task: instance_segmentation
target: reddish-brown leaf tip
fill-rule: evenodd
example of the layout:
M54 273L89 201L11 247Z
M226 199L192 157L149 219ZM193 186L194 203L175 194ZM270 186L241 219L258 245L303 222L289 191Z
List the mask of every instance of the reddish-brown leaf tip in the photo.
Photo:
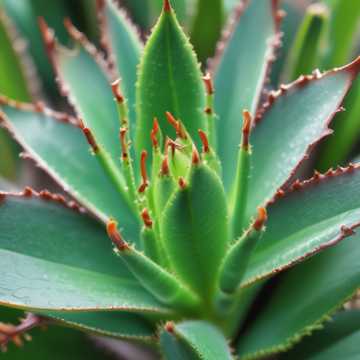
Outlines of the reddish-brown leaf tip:
M198 132L200 138L203 146L203 152L205 153L209 153L210 150L208 138L206 134L203 130L199 129Z
M121 147L122 154L122 158L123 160L127 160L128 158L128 147L126 139L126 135L128 130L126 127L122 127L120 130L119 135Z
M44 18L42 17L38 17L38 23L43 40L45 44L46 48L48 52L52 52L55 47L55 37L53 32L48 26Z
M117 227L117 224L114 220L110 219L107 223L106 227L107 231L107 233L109 237L118 250L123 251L128 250L129 246L126 241L124 241Z
M164 0L163 4L163 8L164 12L170 12L172 9L170 2L170 0Z
M242 137L242 148L246 151L248 151L249 150L251 126L252 124L252 118L251 114L248 110L244 110L243 113L243 118Z
M341 232L344 237L347 237L355 234L355 231L351 228L344 225L342 226L341 227Z
M84 125L83 121L80 118L79 120L79 126L85 136L88 143L91 147L94 153L96 154L99 152L99 148L94 136L90 129Z
M120 104L124 103L124 97L121 92L120 87L120 82L121 82L120 78L111 83L111 85L112 91L116 101Z
M146 163L147 155L148 155L146 150L144 150L141 152L140 165L140 170L141 174L142 182L138 189L139 194L140 193L143 193L146 189L148 186L148 180L147 176Z
M253 225L253 228L257 231L261 231L264 227L265 224L267 220L267 212L266 208L262 207L259 207L258 210L258 215Z
M178 182L181 189L185 189L187 185L187 184L184 178L183 177L179 177L179 178Z
M200 163L200 158L199 153L195 145L193 145L192 156L192 164L195 165L199 165Z
M168 176L170 175L170 171L168 161L168 156L166 155L163 160L161 166L160 172L160 176Z
M166 117L171 126L175 129L177 136L182 139L186 139L186 135L182 125L181 126L181 122L175 119L171 112L166 112Z
M149 212L147 208L144 208L141 213L141 216L144 223L145 227L150 228L152 228L153 222L150 216Z
M212 79L210 73L208 72L204 77L203 75L203 79L205 86L207 95L213 95L214 93L214 88Z
M164 327L166 331L170 333L174 333L175 329L175 326L173 322L169 321L167 322L166 323Z
M157 135L159 131L159 126L158 119L156 118L154 118L153 125L153 127L151 131L150 136L152 143L153 147L156 148L158 147L159 143L157 137Z

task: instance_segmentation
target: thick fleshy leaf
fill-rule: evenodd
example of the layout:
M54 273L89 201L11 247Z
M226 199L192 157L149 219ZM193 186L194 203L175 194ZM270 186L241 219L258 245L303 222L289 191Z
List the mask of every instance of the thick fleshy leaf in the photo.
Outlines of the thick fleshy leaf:
M265 233L251 257L245 277L242 285L248 284L278 272L316 253L329 246L335 245L347 234L343 227L350 228L360 223L360 197L356 196L360 188L360 171L359 166L349 168L331 171L325 175L317 175L311 180L303 184L295 183L294 190L268 207L269 217Z
M154 116L158 118L161 129L164 135L175 136L175 131L166 119L165 113L169 110L176 118L181 120L192 138L198 140L198 128L206 129L205 117L203 112L205 105L205 93L197 60L188 40L179 25L173 10L166 7L153 31L147 43L139 70L139 76L137 92L137 109L136 146L137 150L151 149L150 132L152 128Z
M187 185L177 191L169 201L164 211L161 228L164 245L176 273L191 287L202 294L208 301L215 291L215 283L220 263L225 252L228 239L228 232L226 200L223 188L217 175L205 165L198 165L193 168Z
M283 360L334 360L338 359L351 360L355 359L359 354L360 328L360 310L352 310L350 311L343 311L334 316L329 323L326 323L324 329L313 333L311 337L307 337L302 341L292 350L280 357Z
M59 199L57 204L48 193L38 195L28 190L23 196L3 195L0 207L0 224L3 234L0 240L0 256L2 260L0 266L1 277L0 282L0 304L30 310L56 310L61 311L92 310L96 311L107 310L146 311L165 311L152 296L145 291L127 271L124 264L113 255L110 243L107 239L104 228L89 218L69 208Z
M216 44L220 37L224 19L225 17L225 12L223 0L214 0L210 7L207 0L198 0L197 5L196 14L193 21L191 32L191 41L200 60L205 67L206 61L209 57L214 55Z
M161 334L160 340L163 352L167 360L180 360L184 359L201 360L216 360L220 359L225 360L232 360L231 352L226 340L220 331L212 325L203 321L187 321L182 323L176 324L169 323L165 326L165 330Z
M290 271L285 276L275 290L271 299L264 310L258 315L254 323L240 341L238 345L238 352L242 359L251 359L287 350L302 338L315 330L360 287L360 264L359 260L360 252L359 242L360 238L360 231L334 247L326 250Z
M62 93L66 95L76 110L77 114L92 131L97 141L111 156L114 162L120 164L119 158L121 154L118 137L120 125L119 119L110 84L112 79L105 73L106 65L101 63L100 55L90 54L89 49L90 45L83 40L81 44L76 42L76 46L72 51L57 44L53 45L51 55ZM96 51L92 48L91 52Z
M280 187L284 186L294 174L295 170L306 157L317 142L333 132L327 127L337 111L350 87L353 80L357 75L360 69L360 56L356 61L344 67L321 75L316 72L312 75L303 77L289 86L282 87L278 92L270 94L268 102L259 113L256 126L252 134L251 141L253 147L252 156L252 169L250 173L249 188L249 198L247 208L248 220L256 213L256 208L270 199Z
M4 105L1 110L6 114L5 124L14 135L16 139L39 165L47 171L63 188L74 196L80 202L103 221L110 217L117 219L124 229L124 233L130 242L137 242L139 237L139 227L138 222L124 198L116 190L111 182L104 173L97 160L90 154L88 145L80 129L72 125L58 121L51 116L31 111L24 111Z
M148 342L154 339L154 330L148 321L136 314L121 312L45 312L41 315L45 315L65 326L96 334L118 338Z
M269 0L258 1L252 0L244 10L244 3L239 4L230 23L230 39L224 39L213 65L215 73L215 110L219 117L217 125L217 147L219 156L222 163L225 188L229 192L236 173L236 163L241 134L242 122L241 112L247 108L253 115L257 108L273 54L272 53L276 44L278 23L276 19L276 9L272 8L275 3Z
M50 326L47 330L35 329L29 332L32 338L31 342L25 341L23 347L17 347L11 343L8 347L8 351L1 356L7 360L38 360L42 359L63 360L77 360L81 359L98 360L108 360L113 359L110 353L91 342L85 335L77 331L69 329L65 329L60 327Z
M136 29L130 22L123 11L111 0L101 0L100 5L102 25L102 39L111 52L113 61L114 61L120 76L122 80L121 85L122 90L129 103L130 119L135 126L135 87L137 75L137 67L140 61L140 56L142 49L142 44Z

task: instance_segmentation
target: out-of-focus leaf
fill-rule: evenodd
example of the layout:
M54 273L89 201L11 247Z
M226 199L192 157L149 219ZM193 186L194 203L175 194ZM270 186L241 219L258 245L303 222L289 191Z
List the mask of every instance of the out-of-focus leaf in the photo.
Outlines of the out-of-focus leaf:
M285 77L288 82L296 79L301 75L309 74L318 66L322 49L326 27L328 23L328 10L323 4L312 4L307 10L301 26L300 26L295 39L287 62L287 66L285 70Z
M343 311L335 315L328 323L324 324L324 330L314 332L311 337L306 337L291 351L281 356L281 360L335 360L339 359L344 360L354 360L359 354L360 328L360 310L351 310L349 311Z
M200 61L202 62L203 66L206 66L206 61L209 57L213 56L217 42L220 37L225 16L225 12L223 0L213 0L210 5L208 0L198 0L197 5L196 14L194 18L191 30L191 42Z
M82 359L95 360L109 360L114 358L102 348L97 346L88 338L83 334L77 331L54 326L49 326L46 330L37 329L31 330L30 333L32 340L28 342L26 340L23 347L17 347L11 343L8 347L8 351L1 356L7 360L38 360L42 359L63 360L78 360Z
M226 340L218 329L212 325L203 321L187 321L179 324L168 324L165 329L161 334L160 341L167 360L181 360L185 359L194 360L232 360L231 352Z

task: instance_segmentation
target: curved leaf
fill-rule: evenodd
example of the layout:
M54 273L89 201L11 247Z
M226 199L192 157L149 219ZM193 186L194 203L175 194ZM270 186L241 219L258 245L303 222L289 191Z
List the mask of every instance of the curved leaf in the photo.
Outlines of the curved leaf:
M212 325L203 321L185 321L185 322L177 324L168 323L161 335L160 340L166 359L171 360L191 359L194 360L216 360L220 359L225 360L232 360L231 352L226 340L218 329Z
M192 138L198 140L198 128L206 129L205 117L203 111L205 107L205 93L197 60L188 40L179 25L172 9L164 10L147 43L139 70L137 94L137 109L136 146L137 150L147 149L150 153L151 147L150 135L154 116L158 118L163 134L173 137L176 133L166 119L165 112L169 111L178 119L180 119ZM200 140L196 142L201 146Z
M310 77L303 77L289 86L282 87L278 92L270 94L269 101L260 112L257 118L257 123L251 138L252 148L252 166L249 183L249 198L247 206L247 215L249 220L255 213L257 207L267 202L279 188L285 186L294 174L295 170L308 155L312 148L323 138L332 133L328 126L342 102L354 79L360 70L360 56L356 61L344 67L321 75L316 72Z
M229 39L223 39L228 42L218 48L223 50L219 50L213 65L215 69L215 110L219 117L217 128L217 148L223 169L223 178L226 190L229 191L236 174L236 164L242 125L242 110L247 109L255 114L260 98L277 38L278 24L275 11L270 0L257 1L251 0L245 9L244 1L240 3L235 11L234 16L230 21L227 34L231 34Z
M142 44L136 29L127 18L124 12L111 0L99 1L101 6L100 9L102 24L102 39L111 52L112 58L116 66L122 80L121 86L123 92L129 103L129 107L131 123L135 125L135 87L137 75L137 67L139 63L142 49Z
M44 312L41 314L50 317L60 324L69 327L96 334L108 336L116 338L148 342L154 340L154 330L148 322L137 314L122 312Z
M269 206L269 218L265 233L251 257L243 282L243 286L283 270L328 247L334 245L345 237L347 231L342 227L351 228L358 225L360 220L360 197L356 196L360 188L360 166L351 166L347 168L329 172L325 175L317 175L312 179L302 184L295 183L293 190Z
M303 360L334 360L338 359L351 360L356 358L359 353L358 344L360 340L360 310L352 310L350 311L343 311L334 316L328 324L327 322L322 330L314 333L311 337L307 337L292 350L288 353L284 354L280 359Z
M7 106L1 106L4 113L5 125L13 134L15 138L41 167L51 175L60 185L105 222L110 217L117 219L124 228L124 233L131 242L137 242L139 237L139 228L138 221L131 211L127 203L116 190L111 182L106 176L96 159L90 154L87 143L80 129L70 124L54 119L54 115L48 115L31 111L18 109Z
M238 345L238 353L244 359L253 359L279 352L286 351L302 338L320 327L322 323L344 303L360 286L360 265L359 261L360 251L359 243L360 239L360 232L354 235L335 246L314 257L290 271L285 276L273 294L271 299L265 308L257 317L253 324L241 339Z
M53 310L64 311L89 310L161 311L165 310L142 288L127 271L124 264L112 254L111 246L102 227L89 218L65 207L61 199L59 205L50 200L55 198L47 193L38 195L28 191L22 197L8 194L1 194L0 217L0 224L3 234L0 240L0 271L2 275L0 281L0 304L30 310Z
M192 168L188 185L183 189L179 189L170 199L164 211L161 230L165 248L175 271L190 287L202 294L209 301L215 290L215 280L218 274L220 263L225 252L228 239L227 211L224 191L220 181L216 174L205 165L199 165Z

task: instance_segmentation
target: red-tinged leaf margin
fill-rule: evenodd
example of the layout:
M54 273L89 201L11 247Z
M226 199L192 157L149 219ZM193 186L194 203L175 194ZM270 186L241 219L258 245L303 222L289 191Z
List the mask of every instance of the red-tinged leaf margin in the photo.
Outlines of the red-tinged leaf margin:
M24 142L17 135L10 121L8 121L6 115L1 110L1 105L5 105L10 106L22 111L39 113L45 116L50 117L57 121L69 124L69 126L73 126L78 127L80 132L80 122L77 118L62 112L55 111L45 106L41 101L34 104L28 103L24 103L10 99L0 94L0 127L4 128L11 136L25 151L20 155L24 159L33 161L35 165L46 173L72 198L78 199L76 191L72 191L69 187L56 173L49 169L46 163ZM85 209L98 220L105 224L106 224L109 219L98 211L95 207L89 204L85 205L82 200L80 201Z
M64 96L72 107L76 114L78 115L76 103L72 98L66 82L62 77L59 65L56 56L56 52L72 52L73 50L63 46L56 39L54 31L49 27L43 18L38 19L40 29L47 54L50 62L56 75L56 81L61 95ZM65 19L64 24L67 31L76 44L79 44L94 60L107 78L110 84L116 80L118 76L114 72L111 65L103 53L98 50L88 39L88 38L73 25L69 19Z
M7 15L4 10L0 8L0 21L4 27L8 36L12 43L14 52L18 55L18 61L20 65L22 74L27 82L27 88L32 98L38 98L41 93L41 82L35 65L28 51L28 45L26 40L22 38L16 28L11 19Z
M289 91L306 86L311 82L316 81L341 71L347 71L351 75L348 81L347 88L344 93L344 95L337 106L338 110L333 113L325 122L323 132L321 136L307 147L304 156L292 170L288 178L280 188L279 190L287 190L289 187L296 178L297 172L303 163L308 160L310 155L319 143L335 132L330 127L332 121L338 112L344 111L344 108L341 106L344 100L346 94L350 88L353 82L357 77L360 70L360 55L354 61L342 67L336 68L332 70L321 73L318 69L314 70L312 74L308 75L301 75L298 79L291 83L286 85L282 84L278 90L272 91L268 94L267 99L257 111L254 121L254 130L256 133L256 126L262 121L266 114L280 97L287 93Z
M225 26L220 39L217 44L214 57L208 60L208 71L214 78L216 73L224 52L228 45L236 28L237 24L241 21L241 17L248 7L250 1L257 1L255 0L240 0L238 4L235 7ZM264 78L263 91L265 86L269 81L272 65L276 60L276 53L281 48L282 42L281 43L282 35L281 28L282 20L286 14L284 11L279 8L280 0L264 0L267 1L271 1L275 28L275 36L269 46L269 52L266 61L266 74Z
M108 25L105 13L106 0L96 0L97 17L100 33L100 45L105 52L107 56L107 60L110 70L115 73L119 77L116 67L116 62L114 52L109 39ZM129 15L125 9L119 6L117 2L110 0L116 8L119 13L121 13L126 20L128 26L132 28L133 32L138 36L139 43L143 44L141 37L141 32L137 25L133 23Z
M294 192L306 191L308 188L320 185L327 181L331 181L334 177L350 175L357 171L360 171L360 163L355 164L351 163L346 167L339 167L336 169L330 169L325 174L321 174L315 170L313 177L307 180L303 181L296 180L286 191L279 189L273 198L266 203L266 208L271 208L271 205L279 201L286 201L286 197L290 194ZM271 277L288 269L321 252L326 249L336 245L346 238L355 234L355 230L360 227L360 218L359 221L350 226L341 225L339 231L339 235L332 240L319 246L313 250L294 260L283 266L276 268L272 272L256 276L241 284L241 288L246 288L257 282ZM267 210L271 213L271 211Z

